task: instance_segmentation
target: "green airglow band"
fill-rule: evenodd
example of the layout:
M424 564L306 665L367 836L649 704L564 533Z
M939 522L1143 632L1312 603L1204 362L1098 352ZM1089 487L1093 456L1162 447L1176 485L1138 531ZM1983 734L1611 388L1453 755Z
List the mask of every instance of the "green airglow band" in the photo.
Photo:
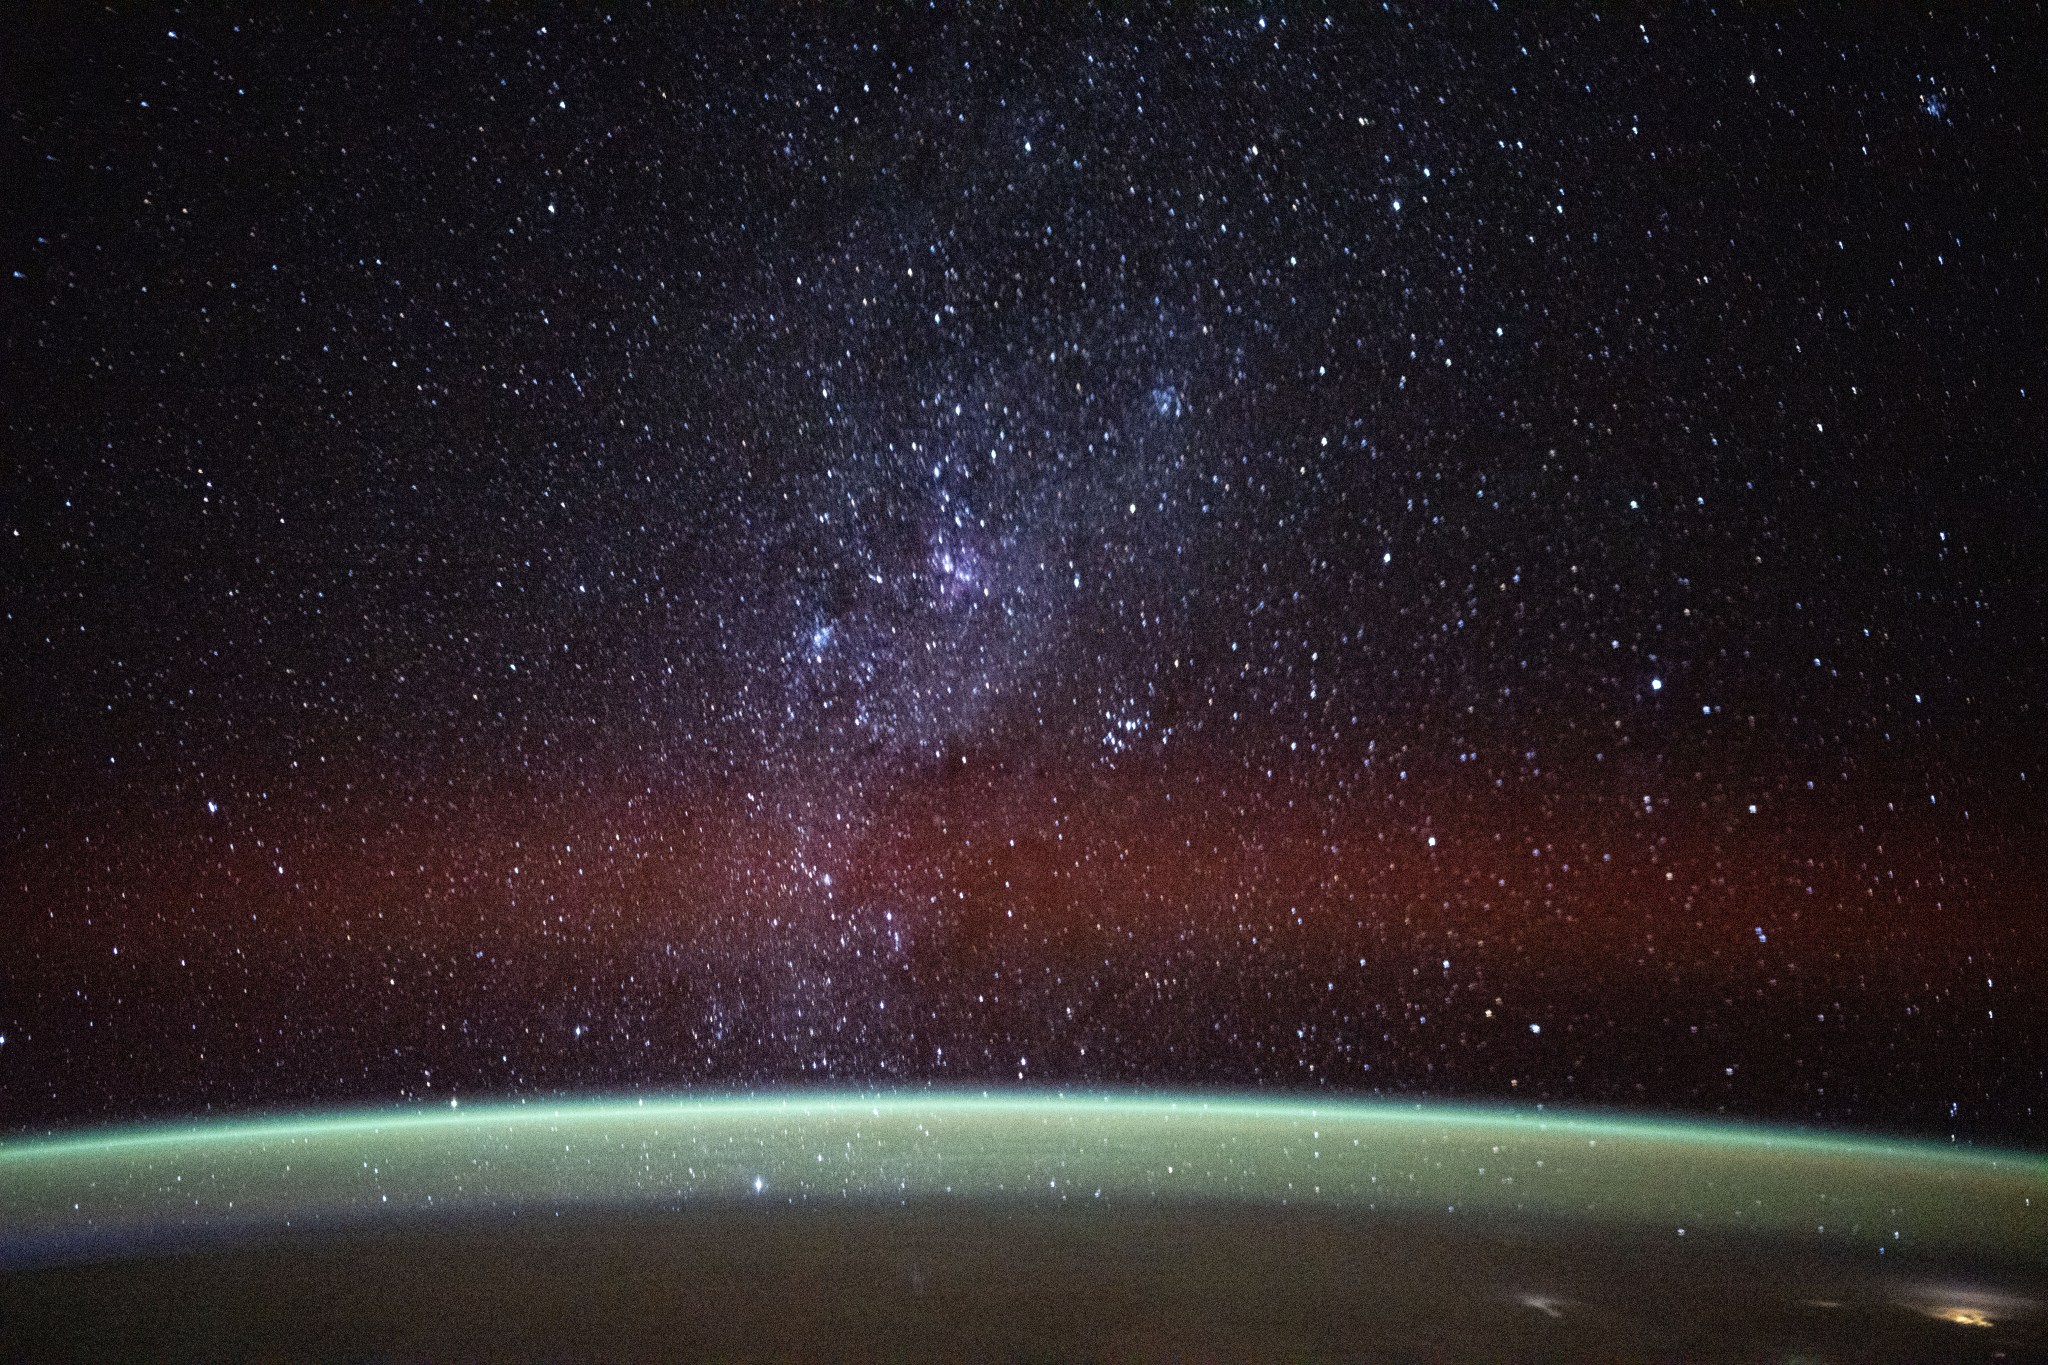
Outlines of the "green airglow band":
M1307 1206L1378 1214L1585 1220L1653 1229L1791 1235L1903 1249L1962 1248L2048 1261L2048 1157L1719 1122L1560 1114L1456 1105L1175 1095L923 1092L870 1094L797 1091L782 1095L576 1100L169 1124L0 1141L0 1235L10 1240L136 1230L314 1223L410 1211L484 1212L624 1204L660 1208L749 1201L780 1205L962 1200L1119 1207L1132 1201Z

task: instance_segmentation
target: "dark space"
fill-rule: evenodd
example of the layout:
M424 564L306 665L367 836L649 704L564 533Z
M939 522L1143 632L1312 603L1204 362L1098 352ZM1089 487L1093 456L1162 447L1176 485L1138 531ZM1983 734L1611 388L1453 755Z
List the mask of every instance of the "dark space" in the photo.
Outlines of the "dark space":
M6 116L0 584L0 1131L312 1105L795 1085L1153 1087L1441 1097L1743 1117L2039 1148L2044 1128L2044 637L2042 19L2038 5L1894 20L1854 9L1515 13L1421 6L823 12L100 9L42 4L18 13L0 59Z

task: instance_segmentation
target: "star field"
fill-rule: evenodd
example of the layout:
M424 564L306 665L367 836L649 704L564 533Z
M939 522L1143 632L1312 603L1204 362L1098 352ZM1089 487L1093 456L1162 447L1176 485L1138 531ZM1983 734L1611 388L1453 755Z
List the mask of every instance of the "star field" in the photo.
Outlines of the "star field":
M29 17L9 55L6 304L0 1122L15 1129L127 1116L349 1101L823 1084L1123 1085L1438 1095L1769 1118L2041 1142L2043 495L2038 9L1901 21L1691 12L1664 17L1275 8L1057 17L986 8L853 13L299 16L263 11Z

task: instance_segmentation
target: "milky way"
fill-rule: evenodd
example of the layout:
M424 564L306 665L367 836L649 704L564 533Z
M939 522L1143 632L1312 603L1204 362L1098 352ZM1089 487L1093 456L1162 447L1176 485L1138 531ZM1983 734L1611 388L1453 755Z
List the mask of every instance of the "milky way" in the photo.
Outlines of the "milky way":
M6 272L5 887L0 913L0 1122L17 1129L99 1118L347 1101L792 1084L1156 1086L1422 1094L1754 1116L2040 1142L2043 509L2036 23L1576 15L1273 9L1032 21L1019 13L394 17L316 25L261 13L37 19L5 58L13 153Z

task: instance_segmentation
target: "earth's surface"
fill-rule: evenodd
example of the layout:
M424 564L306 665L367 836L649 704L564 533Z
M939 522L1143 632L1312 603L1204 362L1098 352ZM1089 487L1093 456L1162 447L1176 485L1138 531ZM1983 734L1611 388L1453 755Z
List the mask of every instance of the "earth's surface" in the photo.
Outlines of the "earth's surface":
M2021 1359L2048 1356L2048 1159L1749 1127L1426 1106L1129 1096L801 1094L770 1098L529 1104L180 1125L0 1142L0 1347L9 1357L879 1355L1396 1356L1456 1358Z

